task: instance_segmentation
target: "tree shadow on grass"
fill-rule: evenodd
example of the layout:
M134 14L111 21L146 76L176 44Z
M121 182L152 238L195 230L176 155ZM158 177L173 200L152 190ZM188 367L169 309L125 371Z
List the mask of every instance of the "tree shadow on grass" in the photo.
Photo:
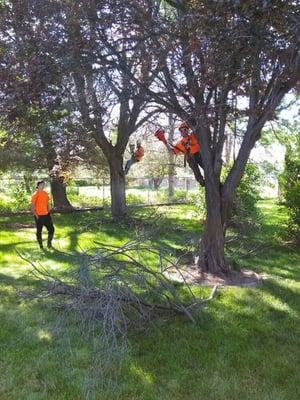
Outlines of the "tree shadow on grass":
M250 268L269 274L278 276L282 278L286 278L293 279L299 282L300 278L300 254L293 248L281 245L273 246L266 249L263 248L254 255L250 257L246 257L244 260L244 265ZM244 259L240 256L242 261Z
M226 399L235 400L287 399L299 400L299 387L295 384L298 378L297 351L300 347L299 316L299 302L296 288L282 284L280 280L271 280L266 282L261 289L231 289L224 292L201 312L197 325L192 325L183 318L167 319L162 318L153 326L143 333L132 331L129 338L132 349L132 356L128 358L115 390L107 393L98 393L98 399L110 398L159 400L157 399L172 400L196 400L203 398L210 400ZM292 263L290 251L276 246L270 254L270 263L263 251L258 258L250 259L250 265L255 265L261 270L268 270L280 277L280 268L283 258L291 270L291 277L296 278L299 272L294 262L297 258L296 252L291 255L296 257ZM64 367L60 372L60 383L56 381L57 377L46 375L46 381L56 382L56 388L67 391L65 399L72 398L69 392L72 383L68 382L68 370ZM52 251L46 256L58 262L62 260L72 266L79 256L76 252L77 242L71 253L60 251ZM34 371L38 355L30 353L28 349L27 370ZM81 373L87 362L80 365L69 360L69 367ZM52 367L58 368L58 358L53 361ZM36 313L40 309L33 306L29 312ZM38 352L45 351L39 345L35 345ZM57 353L58 345L54 343L53 351ZM180 238L176 236L176 243L180 246ZM43 390L38 383L37 391ZM16 351L23 351L17 345ZM62 353L61 359L67 356Z
M274 224L269 231L269 238L264 242L262 237L257 240L273 245L268 251L264 250L247 260L248 266L260 272L264 271L278 276L279 280L267 280L261 289L229 289L223 292L200 313L198 322L195 326L183 318L161 318L152 327L142 332L131 331L129 338L133 354L125 362L123 370L113 391L95 393L95 399L118 398L125 400L139 399L148 400L198 400L202 398L208 400L260 400L264 399L281 400L296 400L300 398L299 373L298 369L300 341L299 304L299 289L279 279L286 278L299 279L298 254L272 240L272 231L278 226ZM36 394L43 393L50 398L75 399L74 388L91 359L85 355L82 361L67 355L57 341L51 340L51 348L40 339L27 343L21 327L29 327L35 339L44 319L34 321L35 315L43 313L47 330L52 334L51 317L45 311L45 305L41 308L33 303L25 312L18 311L12 320L4 319L4 326L9 326L11 334L21 337L21 342L10 346L10 351L16 354L15 367L24 368L25 373L19 369L12 380L17 388L24 387L30 392L33 386ZM80 241L76 232L75 237L71 242L70 253L58 250L51 251L47 256L58 263L62 261L73 267L80 256L76 250ZM170 250L183 245L182 232L186 232L186 226L180 231L167 230L171 225L167 225L161 232L166 234L163 238ZM40 359L46 351L50 359L48 370ZM111 228L109 224L100 228L118 236L118 228ZM13 285L15 281L12 277L0 276L9 285ZM83 349L78 344L73 349L73 354L80 355ZM6 374L13 375L8 362L4 364ZM17 282L18 286L26 285L26 276ZM43 380L37 374L37 363L42 370ZM25 318L25 322L16 330L16 324ZM187 231L195 234L192 224ZM78 397L81 389L76 386ZM6 395L7 399L11 392L7 391ZM119 237L123 236L124 227ZM51 359L52 354L56 354L55 358ZM29 286L34 285L30 280Z
M18 295L21 291L30 290L38 290L41 286L41 282L34 278L28 274L22 276L17 278L7 274L0 273L0 292L1 302L2 306L9 303L9 304L16 303L20 303L21 299Z
M298 281L297 283L292 281L279 278L273 279L274 278L265 280L263 289L265 293L267 293L272 296L274 300L272 306L270 307L271 311L273 306L274 313L275 312L282 309L292 313L296 317L300 318L300 294L299 296L300 288L300 284Z
M179 318L154 328L147 337L141 338L133 334L131 340L135 355L124 372L129 378L136 389L135 395L151 399L229 399L233 400L248 399L284 399L295 400L299 398L299 388L294 388L298 378L297 355L300 343L299 310L297 315L287 307L276 308L269 299L264 296L265 289L241 289L221 292L220 297L201 313L198 325L192 325ZM277 288L270 286L267 291L278 297ZM295 294L286 293L286 297L293 298Z
M18 241L18 242L2 244L0 244L0 253L5 253L11 250L13 250L17 248L15 247L26 244L30 244L33 242L31 241Z
M0 335L1 348L0 365L0 397L4 399L37 398L57 399L61 400L70 399L82 399L81 387L84 383L84 377L92 359L91 346L82 339L75 323L60 322L58 318L58 312L48 306L47 302L40 302L29 298L25 299L19 295L20 291L36 289L42 284L33 277L27 276L16 278L0 273L0 292L1 296L0 319L1 330Z

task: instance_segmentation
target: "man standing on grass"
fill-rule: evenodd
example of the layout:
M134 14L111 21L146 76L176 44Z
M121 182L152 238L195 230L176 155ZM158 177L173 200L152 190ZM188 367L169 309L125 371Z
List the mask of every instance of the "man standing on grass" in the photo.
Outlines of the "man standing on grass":
M52 220L50 213L50 197L46 191L43 190L45 185L44 181L38 181L36 188L37 190L32 197L31 205L31 209L34 215L37 230L36 233L37 240L41 249L43 249L42 234L42 229L44 225L48 231L48 237L47 246L49 249L52 248L52 241L54 233L54 228Z

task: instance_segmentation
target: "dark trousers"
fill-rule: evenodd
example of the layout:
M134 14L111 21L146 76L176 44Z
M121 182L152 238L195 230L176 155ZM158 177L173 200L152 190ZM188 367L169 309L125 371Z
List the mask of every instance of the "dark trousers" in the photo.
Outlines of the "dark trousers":
M42 229L44 225L48 231L48 246L51 246L51 244L54 234L54 228L52 220L50 214L46 214L48 215L43 215L38 217L37 219L35 216L36 228L37 228L36 235L38 243L42 246Z
M192 154L191 153L187 159L187 161L194 174L195 178L200 184L200 185L204 186L204 179L202 175L199 167L203 167L202 158L201 159L201 155L198 151L198 153Z
M134 163L138 162L135 157L133 157L127 161L125 167L125 175L127 175L129 171L129 170Z

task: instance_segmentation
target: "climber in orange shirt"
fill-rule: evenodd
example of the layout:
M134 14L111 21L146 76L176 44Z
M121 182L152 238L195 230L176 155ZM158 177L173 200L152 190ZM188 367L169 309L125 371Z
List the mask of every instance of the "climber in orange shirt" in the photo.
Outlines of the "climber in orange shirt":
M182 138L174 145L170 143L165 139L164 132L161 128L155 132L155 136L165 144L169 150L176 154L180 153L184 154L185 162L187 162L194 173L195 179L199 182L201 186L205 185L204 179L200 170L200 167L202 167L202 160L200 152L200 146L196 137L194 133L190 132L190 127L186 122L182 122L179 126L179 130L181 134Z
M52 241L54 234L54 228L52 220L50 213L50 207L49 203L50 201L50 197L46 191L43 190L45 185L44 181L38 181L36 188L37 190L32 197L31 202L31 209L35 219L37 229L36 234L37 240L41 249L43 249L42 234L42 229L44 225L48 231L48 236L47 247L52 249Z
M140 161L144 155L144 149L141 144L141 142L139 139L137 142L137 147L135 151L134 145L130 145L130 151L132 155L130 159L126 162L125 169L124 171L126 176L128 174L129 170L133 164Z

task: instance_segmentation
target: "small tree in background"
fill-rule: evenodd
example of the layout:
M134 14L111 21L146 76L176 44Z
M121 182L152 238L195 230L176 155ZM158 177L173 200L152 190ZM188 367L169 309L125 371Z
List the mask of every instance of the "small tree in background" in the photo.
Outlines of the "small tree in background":
M140 164L136 164L132 169L132 173L136 176L144 177L149 178L149 182L153 188L158 189L160 186L164 178L168 177L168 168L169 164L168 155L164 148L157 141L153 140L152 135L142 142L145 148L145 154Z
M285 205L287 206L289 215L289 230L292 235L295 239L297 244L300 245L300 138L299 133L295 138L295 142L287 146L287 149L285 157L285 164L284 171L280 177L280 183L282 190L283 197L285 201Z
M232 226L240 232L245 234L258 226L261 216L257 204L260 197L260 185L262 181L262 176L258 165L253 162L248 162L243 176L238 186L232 208L229 217L229 226Z
M288 233L295 239L297 243L300 243L300 165L300 134L299 136L300 126L297 113L293 122L280 118L276 122L271 129L266 130L262 143L266 148L274 143L280 144L285 150L284 167L283 171L275 165L265 165L265 171L278 179L279 189L279 195L278 195L280 203L287 206L289 217ZM298 99L296 96L296 105L299 105Z

